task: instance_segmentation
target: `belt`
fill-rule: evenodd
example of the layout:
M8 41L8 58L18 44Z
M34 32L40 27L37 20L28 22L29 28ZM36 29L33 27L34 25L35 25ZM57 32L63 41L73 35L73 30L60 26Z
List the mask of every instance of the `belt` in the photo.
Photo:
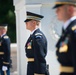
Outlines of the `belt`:
M5 52L0 52L0 55L3 55L4 53Z
M65 66L60 66L60 72L71 73L75 72L74 71L74 68L73 67Z
M34 62L34 58L27 58L27 61L30 62Z

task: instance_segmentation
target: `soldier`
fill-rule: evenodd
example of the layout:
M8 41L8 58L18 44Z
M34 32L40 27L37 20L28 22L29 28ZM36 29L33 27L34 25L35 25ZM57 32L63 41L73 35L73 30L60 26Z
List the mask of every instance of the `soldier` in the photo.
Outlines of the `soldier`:
M60 65L60 75L76 75L76 0L58 0L55 2L55 6L52 8L56 9L56 13L59 20L64 22L63 26L62 27L62 34L56 45L57 51L56 49L57 60L59 61Z
M47 40L44 34L40 31L39 26L40 20L44 17L41 15L30 12L27 12L27 17L25 21L24 21L26 24L26 29L30 30L31 32L31 34L26 43L25 48L26 55L28 63L27 66L27 75L46 75L46 71L47 73L46 68L46 62L45 58L47 54Z
M9 70L10 64L10 40L6 33L7 33L7 24L0 24L0 75L10 75L10 68Z

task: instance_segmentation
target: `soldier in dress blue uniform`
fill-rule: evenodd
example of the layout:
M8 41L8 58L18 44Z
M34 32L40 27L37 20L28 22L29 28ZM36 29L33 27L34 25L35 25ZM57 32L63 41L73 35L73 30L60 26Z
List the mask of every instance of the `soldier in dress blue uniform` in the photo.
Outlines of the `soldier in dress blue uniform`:
M56 53L58 62L59 60L60 66L60 75L76 75L76 0L58 0L55 2L55 6L52 8L56 9L56 13L59 20L64 22L64 23L62 27L62 35L61 35L59 40L58 41L56 45L56 50L57 48Z
M48 71L46 69L46 62L45 58L47 54L47 40L45 36L41 30L40 31L39 26L40 20L44 17L41 15L30 12L27 11L27 17L25 21L24 21L26 24L26 29L27 29L31 31L31 34L26 43L25 48L26 55L28 63L27 66L27 75L49 75L45 73Z
M10 75L10 68L9 70L10 64L10 40L6 33L7 31L7 24L0 24L0 75Z

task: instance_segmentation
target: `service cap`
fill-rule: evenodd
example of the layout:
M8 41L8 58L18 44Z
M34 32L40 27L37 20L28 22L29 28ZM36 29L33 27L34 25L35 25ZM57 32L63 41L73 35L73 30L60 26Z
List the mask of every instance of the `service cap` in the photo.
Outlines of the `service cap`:
M53 8L57 8L61 6L66 4L67 5L75 5L76 7L76 0L56 0L55 4Z
M8 24L0 24L0 28L6 28L7 30Z
M44 16L42 16L42 15L30 12L27 11L26 14L27 12L27 17L25 21L23 22L27 22L32 20L36 20L40 21Z

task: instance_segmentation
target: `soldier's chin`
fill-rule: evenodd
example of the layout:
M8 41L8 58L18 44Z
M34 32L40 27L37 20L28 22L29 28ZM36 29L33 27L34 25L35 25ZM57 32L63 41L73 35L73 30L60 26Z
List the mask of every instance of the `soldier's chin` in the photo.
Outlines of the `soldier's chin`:
M30 28L26 27L27 30L30 30Z
M26 28L28 30L29 30L27 26Z
M63 21L63 19L58 17L58 20Z

